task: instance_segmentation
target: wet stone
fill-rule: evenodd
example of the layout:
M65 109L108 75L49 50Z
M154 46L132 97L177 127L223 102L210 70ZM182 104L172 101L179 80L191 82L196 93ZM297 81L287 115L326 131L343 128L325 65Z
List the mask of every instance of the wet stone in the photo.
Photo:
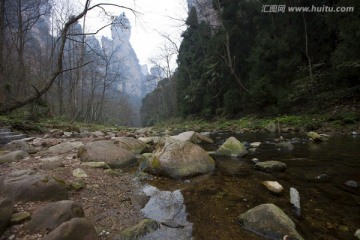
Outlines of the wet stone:
M360 239L360 229L357 229L354 235L357 239Z
M354 188L358 188L359 187L357 182L352 180L350 180L344 183L344 184L349 187Z

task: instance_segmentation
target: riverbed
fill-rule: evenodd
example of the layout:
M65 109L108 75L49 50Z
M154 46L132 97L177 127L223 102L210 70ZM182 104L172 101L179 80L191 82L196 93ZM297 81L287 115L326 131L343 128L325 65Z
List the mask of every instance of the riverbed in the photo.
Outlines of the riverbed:
M173 191L180 190L183 196L187 220L192 225L192 239L214 239L218 240L241 239L257 240L265 238L241 227L236 221L237 216L258 205L265 203L273 203L279 207L295 222L297 230L305 239L322 239L326 240L345 239L355 239L354 234L356 230L360 228L360 191L359 187L348 186L344 183L350 180L360 183L360 135L347 135L331 136L327 142L315 143L308 140L305 134L282 134L281 138L290 140L294 146L294 150L280 149L275 145L280 136L275 134L237 134L228 132L211 134L211 138L215 140L215 144L205 144L200 146L209 151L214 150L230 136L234 136L242 142L262 142L259 148L242 158L235 158L213 157L216 161L216 170L212 173L192 178L179 180L172 180L161 178L148 183L164 191ZM274 173L261 172L254 169L254 157L261 161L276 160L286 163L287 167L286 172ZM275 195L266 189L261 183L268 180L277 181L284 187L284 193L280 195ZM290 202L289 190L291 186L300 192L300 216L295 210Z

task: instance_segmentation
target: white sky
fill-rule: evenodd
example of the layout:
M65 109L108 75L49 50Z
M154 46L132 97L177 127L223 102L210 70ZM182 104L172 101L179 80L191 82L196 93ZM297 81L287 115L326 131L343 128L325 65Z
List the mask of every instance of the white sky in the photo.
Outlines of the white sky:
M98 3L112 3L124 6L135 10L140 13L136 16L130 11L125 9L113 7L107 7L106 9L111 15L118 16L124 11L130 21L132 28L130 41L134 49L141 64L147 64L150 66L149 58L154 57L166 40L158 33L169 35L173 41L177 42L180 46L181 39L180 35L185 30L184 21L187 16L187 5L186 0L103 0L93 0L92 5ZM105 16L104 13L92 11L87 16L86 30L93 31L100 28L105 25L110 21L110 18ZM102 35L109 37L111 37L109 26L108 28L101 30L97 36L99 37Z

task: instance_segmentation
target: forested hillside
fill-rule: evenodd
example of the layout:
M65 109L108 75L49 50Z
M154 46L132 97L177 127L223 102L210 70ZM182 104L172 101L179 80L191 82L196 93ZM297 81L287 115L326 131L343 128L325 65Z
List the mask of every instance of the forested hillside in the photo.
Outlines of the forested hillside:
M113 124L129 126L140 126L139 110L144 91L145 77L142 73L139 61L130 43L131 27L130 21L123 12L125 8L115 4L103 3L95 3L89 0L83 6L79 2L43 0L0 0L0 114L6 114L13 110L19 111L18 117L24 120L36 120L42 117L57 117L64 120ZM91 32L88 27L93 19L85 17L87 13L97 9L101 10L103 25ZM97 33L102 28L111 27L111 37L102 37L100 42ZM113 7L114 14L110 14L101 6Z
M198 8L192 7L186 20L187 30L182 34L183 40L179 50L177 71L169 82L176 82L177 107L169 114L166 100L156 105L156 109L150 107L154 100L166 97L160 89L145 98L143 109L149 122L149 116L154 120L165 117L198 115L205 116L241 116L248 113L274 115L278 114L304 112L309 113L323 109L328 109L339 104L353 105L359 100L360 92L360 2L355 0L349 1L316 1L316 6L341 7L353 7L354 12L289 12L287 8L284 12L261 11L264 7L275 6L313 6L314 1L265 1L213 0L211 7L215 14L216 21L208 21L206 11L199 12ZM164 89L164 84L159 87Z

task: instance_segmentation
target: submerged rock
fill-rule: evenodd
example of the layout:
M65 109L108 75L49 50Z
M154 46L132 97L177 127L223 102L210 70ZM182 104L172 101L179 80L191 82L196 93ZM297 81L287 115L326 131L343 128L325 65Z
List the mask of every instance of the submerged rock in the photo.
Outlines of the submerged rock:
M144 171L154 174L158 174L177 179L195 175L207 173L215 169L215 162L204 149L190 142L184 141L185 142L167 139L163 147L157 150L147 161L146 166L144 166Z
M301 215L300 200L300 195L297 189L296 189L292 187L290 189L290 203L294 206L295 210L295 213L299 216Z
M349 187L354 188L358 188L359 186L357 182L353 180L348 180L350 181L346 181L344 184Z
M219 155L235 157L241 157L247 154L248 152L245 147L243 143L242 143L234 137L229 137L224 143L216 152L215 154Z
M127 240L142 239L140 238L152 232L157 230L159 228L159 224L155 221L150 219L144 219L134 226L128 228L122 231L119 236L114 239L119 240Z
M308 132L307 136L315 142L322 142L327 140L328 139L328 135L321 135L315 132Z
M283 193L283 189L284 190L283 186L276 181L263 181L262 184L270 191L275 194L279 194Z
M282 239L286 235L292 239L303 240L300 234L296 231L295 224L280 208L273 204L262 204L240 215L237 219L242 226L247 229L266 236L272 239Z
M172 191L174 192L166 191L161 191L154 187L148 185L144 187L143 192L146 195L150 197L150 199L145 206L141 211L147 218L152 219L161 224L161 227L155 231L148 234L141 239L151 240L166 239L187 240L192 238L192 223L188 222L186 218L187 218L186 207L184 203L184 198L180 190Z
M290 151L294 149L294 145L290 142L282 141L284 142L277 143L276 146L278 148L288 150Z
M255 164L255 169L263 171L274 172L281 172L285 171L287 167L286 164L278 161L266 161L264 162L259 162Z

